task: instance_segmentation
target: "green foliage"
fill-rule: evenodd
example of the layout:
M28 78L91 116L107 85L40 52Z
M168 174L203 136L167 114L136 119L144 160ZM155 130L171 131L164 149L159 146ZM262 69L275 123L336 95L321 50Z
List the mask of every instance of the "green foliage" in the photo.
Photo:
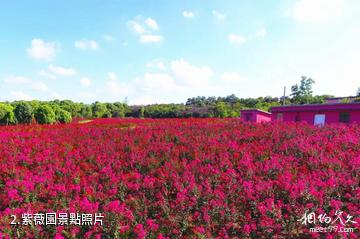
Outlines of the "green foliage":
M13 107L9 104L4 103L0 103L0 124L3 125L7 125L14 124L16 123L16 119L13 111Z
M125 117L126 112L128 111L127 106L125 103L116 102L114 103L107 103L106 106L109 112L110 117L121 118Z
M211 97L207 98L203 96L197 96L199 97L190 98L187 100L186 105L200 107L202 107L210 105L215 105L216 101L216 99L215 97Z
M33 100L28 102L31 106L34 110L35 109L39 107L41 103L41 102L37 100Z
M231 118L240 117L240 111L235 111L231 110L229 113L228 117L233 117Z
M255 98L238 98L235 94L223 97L209 97L201 96L190 98L186 101L186 104L157 104L142 106L129 106L124 102L106 103L96 102L92 104L77 103L70 100L57 100L46 102L36 101L38 100L23 102L25 101L1 104L0 111L0 124L14 124L16 120L20 123L30 123L34 114L33 109L37 109L35 118L40 123L53 123L56 121L63 123L71 122L73 117L79 117L87 119L95 118L126 117L149 118L187 118L194 117L198 118L217 117L239 117L241 109L257 108L268 112L270 107L278 106L283 103L282 98L268 96ZM285 97L285 104L320 104L325 103L326 99L334 97L329 95L312 96L312 85L314 82L311 78L303 77L300 83L292 87L292 97ZM55 119L53 119L51 111L55 114ZM14 111L7 106L14 106ZM360 97L354 102L360 102ZM47 106L45 111L43 105ZM6 109L3 108L6 104Z
M70 123L72 122L72 118L71 113L68 112L62 109L60 110L56 113L56 119L58 122L63 124Z
M106 118L111 114L107 107L106 108L106 104L98 102L96 102L92 104L92 114L94 118Z
M35 111L34 116L38 124L52 124L56 122L56 116L54 110L49 106L51 105L40 105Z
M18 102L20 103L16 103L16 105L14 111L15 116L18 123L23 124L30 124L33 118L33 109L30 103L26 102Z
M145 109L142 105L142 107L140 107L139 112L139 118L144 118L145 113Z
M91 118L93 117L92 110L91 106L90 105L82 104L81 106L80 117L87 118Z
M307 104L311 103L312 93L313 93L312 88L312 87L315 82L314 80L305 76L302 76L301 79L300 85L297 84L291 87L291 94L293 102L299 104Z
M224 102L218 102L215 107L214 110L215 116L217 117L224 118L229 116L229 109L228 105Z
M184 105L180 104L156 104L152 105L149 105L145 107L144 108L144 117L149 118L174 118L179 117L180 112L181 112L187 109L186 108Z
M348 98L343 98L342 100L341 98L341 103L348 103L353 102Z
M62 109L67 111L71 113L72 117L80 117L80 113L82 108L82 104L80 103L76 103L70 100L62 100L64 101L60 101L60 106Z
M312 104L321 104L326 103L326 100L330 98L331 98L335 97L331 95L315 95L317 96L313 96L309 99L309 103Z

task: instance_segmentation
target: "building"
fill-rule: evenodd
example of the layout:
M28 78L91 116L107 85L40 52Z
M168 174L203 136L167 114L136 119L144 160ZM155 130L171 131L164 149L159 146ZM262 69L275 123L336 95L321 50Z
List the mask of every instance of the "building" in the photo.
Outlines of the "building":
M272 107L270 110L272 114L272 121L297 122L304 121L310 124L317 125L321 125L333 123L351 123L356 122L360 123L360 103L334 103L332 104L324 104L302 105L296 105L282 106Z
M330 98L326 99L326 103L328 104L341 103L352 103L356 101L356 100L360 98L357 96L350 96L346 97L338 97Z
M246 110L241 110L241 118L243 121L250 122L260 123L263 122L270 122L271 120L271 113L257 109L244 109Z

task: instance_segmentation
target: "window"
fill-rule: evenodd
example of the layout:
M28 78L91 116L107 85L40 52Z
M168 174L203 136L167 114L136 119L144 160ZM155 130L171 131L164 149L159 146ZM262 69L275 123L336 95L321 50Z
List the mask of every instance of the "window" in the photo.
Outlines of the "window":
M325 114L316 114L314 118L314 125L319 126L323 126L325 123Z
M245 121L251 121L251 116L253 116L249 113L246 113L245 116Z
M301 117L299 113L297 113L295 117L295 122L300 122L301 121Z
M283 119L283 113L277 113L277 119L278 121L282 121Z
M350 113L348 112L340 112L339 117L339 122L344 123L349 123L350 121Z

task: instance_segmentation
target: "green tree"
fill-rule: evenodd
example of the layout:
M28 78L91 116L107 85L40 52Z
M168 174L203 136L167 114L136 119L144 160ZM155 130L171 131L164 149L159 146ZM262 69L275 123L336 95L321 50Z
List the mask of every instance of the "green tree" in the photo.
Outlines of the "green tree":
M60 123L65 124L70 123L72 122L72 118L71 113L68 112L62 109L58 111L56 116L56 120Z
M139 110L139 118L144 118L145 113L145 109L144 106L141 106Z
M218 117L224 118L229 116L228 109L228 107L226 103L224 102L218 102L215 107L214 110L215 116Z
M240 116L240 112L238 111L231 110L229 114L229 117L236 118L234 117L239 117Z
M31 105L27 102L19 102L21 103L17 103L15 107L14 112L17 122L21 124L30 124L33 118L33 109Z
M227 104L233 105L237 102L239 101L238 96L237 98L235 94L231 94L233 95L226 96L224 100L224 102L229 103Z
M126 104L124 103L117 102L113 103L106 103L107 111L108 109L109 114L106 114L106 118L112 117L117 118L121 118L125 117L126 111Z
M297 84L291 87L291 94L293 103L303 104L308 103L312 103L309 101L311 101L313 90L312 92L312 87L315 82L314 80L305 76L303 76L302 75L300 85Z
M80 103L76 103L70 100L63 100L61 101L60 102L60 106L62 109L71 113L72 117L79 117L81 113L81 110L82 108Z
M107 117L110 113L107 108L105 103L96 102L92 104L92 110L94 119L95 118L100 118Z
M122 118L125 117L125 116L127 112L127 105L124 103L116 102L112 104L114 105L114 111L112 113L112 117L118 117Z
M0 124L3 125L7 125L14 124L16 123L16 119L13 111L13 107L9 104L4 103L0 103Z
M84 118L92 118L92 109L90 105L82 104L81 107L80 116Z
M38 124L51 124L56 122L56 116L54 110L48 105L40 105L35 111L34 116Z

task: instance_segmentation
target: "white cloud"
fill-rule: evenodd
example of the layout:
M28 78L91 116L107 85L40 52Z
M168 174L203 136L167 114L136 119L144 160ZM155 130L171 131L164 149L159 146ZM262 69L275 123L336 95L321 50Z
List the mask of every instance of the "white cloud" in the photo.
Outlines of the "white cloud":
M52 92L51 95L51 99L65 100L64 99L66 98L60 94L56 92ZM68 97L67 99L69 99Z
M23 86L29 87L31 89L44 92L49 90L46 84L40 81L34 81L31 79L26 77L20 76L16 76L10 75L12 76L8 76L4 79L4 83L9 84L20 84ZM21 98L20 96L24 96L24 98L28 98L30 97L26 97L21 91L13 91L13 94L11 95L14 99Z
M119 81L117 76L116 73L112 72L108 72L107 77L108 75L108 79L106 83L105 82L106 89L106 93L111 97L118 99L122 97L125 97L131 93L131 86L123 82Z
M197 87L206 86L208 83L213 74L213 72L211 68L204 66L199 67L192 65L183 59L179 59L181 60L172 61L171 64L171 69L177 81L180 84Z
M299 22L321 23L325 23L335 18L340 17L343 13L345 5L345 0L298 0L295 4L293 10L293 17Z
M219 75L219 81L213 80L214 72L209 66L203 65L194 65L184 59L178 59L168 62L158 59L149 62L146 66L157 69L157 72L147 72L128 81L124 81L117 76L115 72L108 72L105 83L94 95L93 99L107 101L111 100L118 101L128 96L130 104L170 103L174 102L178 103L183 102L188 98L198 95L203 95L207 96L216 95L228 95L232 93L238 93L240 88L243 88L243 85L250 82L238 72L225 72ZM168 66L166 72L160 72L162 65L159 70L158 64Z
M47 72L48 71L43 70L42 69L39 73L40 76L44 78L52 80L56 79L56 76Z
M267 33L267 31L264 27L263 29L260 29L256 34L255 33L256 37L262 38L266 37Z
M9 84L20 84L34 90L44 92L49 90L49 89L46 84L40 81L34 81L31 79L26 77L20 76L16 76L10 75L12 76L8 76L4 79L4 83ZM16 94L16 92L18 93L21 91L14 91L16 96L17 95L19 96L22 94Z
M191 11L183 11L183 17L190 19L194 17L196 15Z
M35 59L42 60L51 60L55 57L58 48L56 43L52 42L46 42L40 39L33 39L31 43L31 47L26 50L29 56L30 56Z
M118 95L119 99L122 96L126 95L128 93L126 85L121 83L122 82L114 81L107 81L106 84L107 89L108 93Z
M163 71L167 70L166 69L166 67L164 63L164 62L158 59L155 59L151 61L146 64L146 67L151 68L157 69Z
M78 95L80 96L78 97L82 100L81 101L87 100L91 100L95 98L95 95L93 93L89 92L82 92L80 91Z
M135 83L138 86L135 88L141 88L142 90L150 93L159 92L173 91L177 87L175 82L173 78L168 74L158 73L154 74L150 73L146 73L143 79L137 79Z
M98 98L101 93L101 97L106 96L103 100L118 100L128 96L131 104L160 103L179 102L183 101L197 93L202 94L210 89L210 80L213 75L212 69L206 66L199 66L193 65L183 59L179 59L169 63L169 68L167 73L153 72L147 72L133 80L127 81L120 80L114 72L108 72L106 81L103 88L98 91ZM147 67L154 67L159 70L163 70L166 64L162 61L158 59L150 61L147 65Z
M81 85L87 87L91 85L91 80L90 79L86 77L82 77L80 80Z
M133 101L132 99L131 104L136 105L147 105L152 104L161 103L156 97L152 96L149 96L145 95L147 96L142 96L136 97ZM166 103L168 102L164 102L162 103Z
M229 86L235 85L242 84L247 81L247 79L243 77L237 72L225 72L221 75L221 79L222 83L227 84Z
M21 91L11 91L10 94L11 99L9 100L26 100L28 101L33 99L32 97L28 95Z
M156 35L151 34L147 35L141 35L140 38L140 42L143 43L161 43L163 41L163 37L160 35Z
M154 19L150 18L148 18L143 22L145 23L139 23L139 19L131 21L128 22L128 27L135 33L139 36L139 42L144 44L149 43L159 43L163 42L164 38L162 35L153 33L154 31L158 31L159 29L158 23Z
M158 29L159 31L159 27L157 23L154 19L150 18L147 18L145 21L146 25L153 30L157 31Z
M105 34L107 35L103 35L103 39L108 42L111 42L115 40L115 38L111 35Z
M137 22L135 21L129 21L128 24L129 28L136 33L142 35L140 34L145 34L147 32L143 26Z
M83 39L81 40L76 40L74 44L76 48L83 50L98 50L99 48L99 47L98 43L94 40L91 40Z
M112 72L108 72L107 76L108 74L108 79L111 81L116 81L118 79L116 73Z
M30 81L32 80L26 77L20 76L9 75L11 76L7 76L4 80L5 83L12 84L24 84L32 82Z
M216 10L213 10L212 13L216 20L220 22L224 21L225 19L226 21L226 16L227 18L226 14L220 12Z
M48 68L50 72L51 72L57 75L64 76L68 77L76 75L76 71L72 68L66 68L58 66L52 65L51 63Z
M228 38L231 43L238 44L242 45L243 44L246 42L246 38L244 36L238 35L232 33L228 35Z
M49 90L48 86L45 83L38 81L37 82L33 82L31 86L31 88L38 91L45 92Z

